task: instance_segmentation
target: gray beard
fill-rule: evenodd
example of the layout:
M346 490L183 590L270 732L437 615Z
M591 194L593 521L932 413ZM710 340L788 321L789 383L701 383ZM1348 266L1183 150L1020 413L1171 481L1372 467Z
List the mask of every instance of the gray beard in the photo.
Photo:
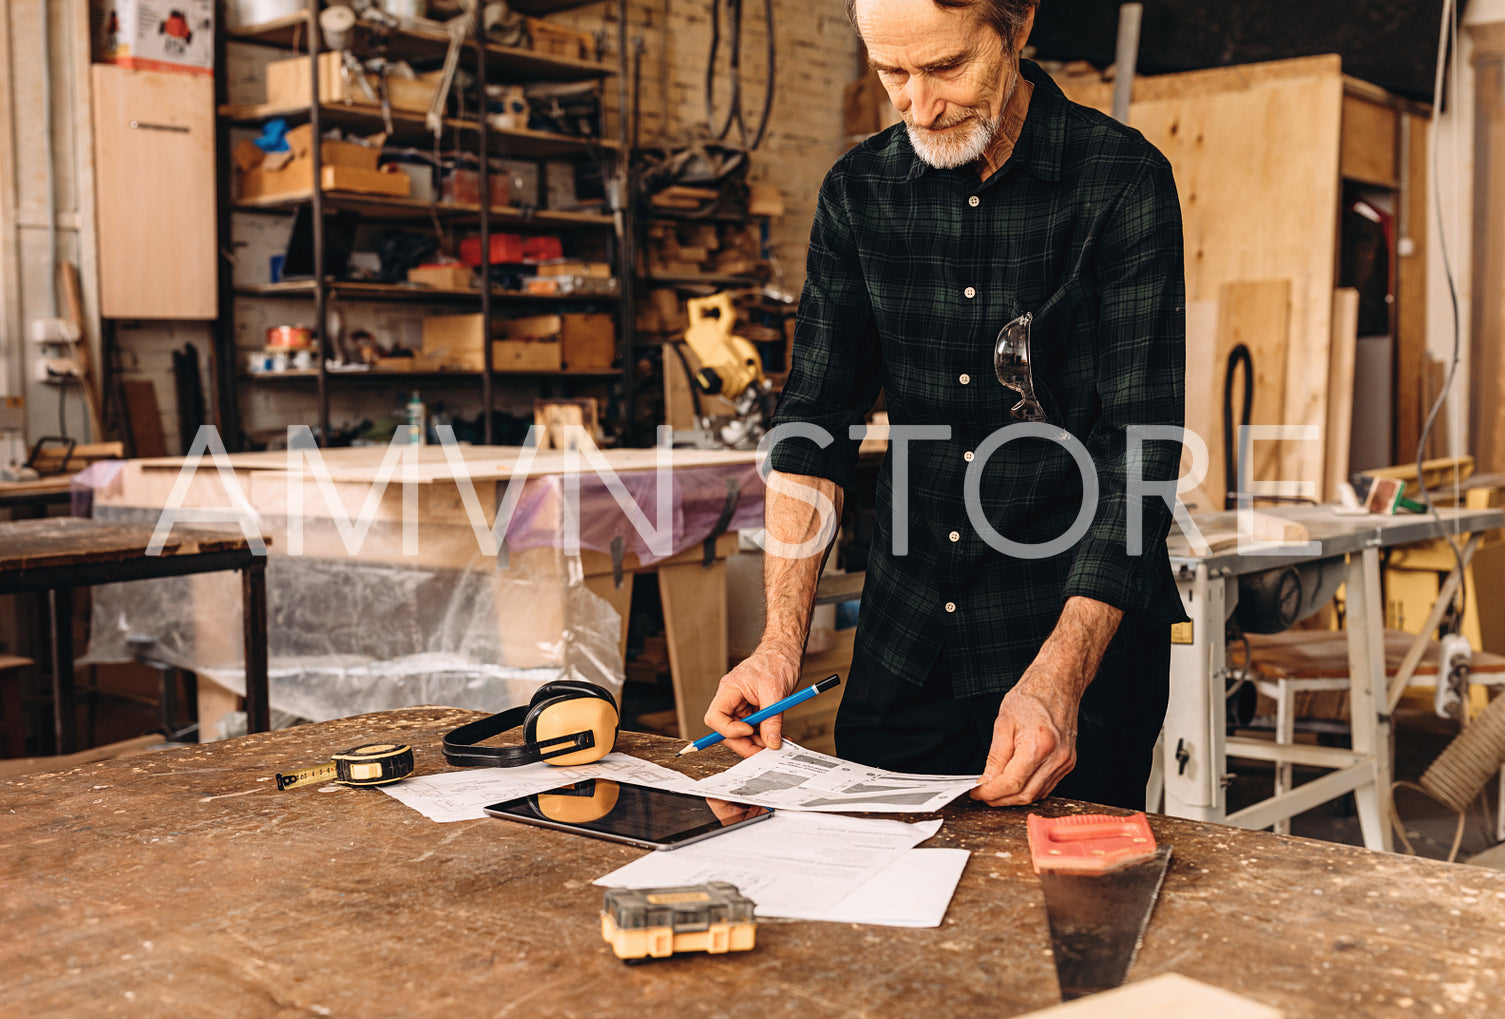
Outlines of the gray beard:
M1012 97L1019 84L1020 74L1016 64L1010 86L995 116L989 120L974 117L966 123L961 137L949 137L953 132L948 132L943 141L930 137L931 132L915 127L906 116L904 123L911 146L922 161L936 169L955 169L979 160L996 136Z

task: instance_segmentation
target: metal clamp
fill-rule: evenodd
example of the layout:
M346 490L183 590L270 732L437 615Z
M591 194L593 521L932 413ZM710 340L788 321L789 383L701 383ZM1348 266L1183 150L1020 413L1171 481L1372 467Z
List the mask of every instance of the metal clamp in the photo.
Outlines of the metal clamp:
M715 549L717 541L726 531L734 514L740 495L740 485L734 477L728 477L725 481L726 493L721 512L716 523L703 542L703 555L702 566L708 568L716 561Z

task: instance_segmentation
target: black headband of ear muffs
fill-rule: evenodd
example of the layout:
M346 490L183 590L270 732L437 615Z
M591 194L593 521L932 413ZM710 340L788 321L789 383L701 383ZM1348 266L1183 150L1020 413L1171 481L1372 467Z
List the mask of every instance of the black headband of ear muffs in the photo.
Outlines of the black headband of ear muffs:
M460 766L513 767L572 754L598 746L597 735L594 728L541 740L533 739L537 720L548 707L569 700L588 697L604 700L616 712L616 702L608 691L593 683L577 680L559 680L544 685L536 692L527 706L518 707L459 726L445 735L443 742L443 753L448 764ZM525 726L525 742L517 746L493 747L475 745L519 725ZM603 733L600 742L605 743L608 735Z

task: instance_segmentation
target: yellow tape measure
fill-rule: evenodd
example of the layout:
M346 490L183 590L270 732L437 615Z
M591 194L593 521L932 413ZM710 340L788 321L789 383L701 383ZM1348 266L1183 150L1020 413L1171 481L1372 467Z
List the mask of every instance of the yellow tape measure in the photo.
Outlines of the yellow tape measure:
M276 775L277 788L281 790L332 780L353 786L377 786L397 781L413 772L415 765L413 750L406 744L380 743L360 746L335 754L329 764Z

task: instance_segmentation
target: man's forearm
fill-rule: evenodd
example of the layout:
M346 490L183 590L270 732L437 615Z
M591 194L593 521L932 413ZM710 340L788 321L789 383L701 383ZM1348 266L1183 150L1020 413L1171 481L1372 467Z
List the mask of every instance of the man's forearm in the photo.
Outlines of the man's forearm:
M1070 694L1078 701L1096 674L1108 646L1123 616L1123 611L1107 603L1080 596L1067 598L1058 622L1036 657L1035 666L1044 666L1043 673L1054 678L1055 683L1067 685L1061 692Z
M840 486L823 478L774 472L769 476L765 499L765 561L764 578L766 621L760 648L774 650L798 660L803 655L813 609L816 587L840 519L843 494Z

